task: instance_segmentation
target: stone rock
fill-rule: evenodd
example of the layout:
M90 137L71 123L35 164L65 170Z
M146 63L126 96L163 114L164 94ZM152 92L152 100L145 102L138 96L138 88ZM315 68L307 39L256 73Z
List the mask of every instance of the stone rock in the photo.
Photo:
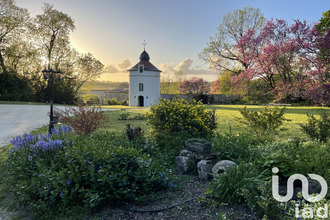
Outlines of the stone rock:
M179 155L179 156L183 156L192 158L196 159L196 156L195 155L192 151L186 150L185 149L181 151Z
M211 152L213 153L209 152L207 153L195 152L188 150L183 150L181 151L179 156L184 156L192 158L199 160L203 160L218 159L216 158L220 155L219 154L218 152Z
M224 172L229 168L235 166L236 166L238 165L233 162L234 161L227 160L222 160L218 162L213 166L212 171L213 174L220 174Z
M196 165L197 161L196 159L184 156L179 156L175 158L176 168L180 173L185 174L192 170L192 169L196 169Z
M212 161L210 160L202 160L198 162L197 165L199 178L203 180L207 180L211 178L212 177L211 174L212 169L213 165Z
M203 153L207 153L211 152L212 143L210 142L204 143L189 141L185 141L185 145L186 149L190 151Z

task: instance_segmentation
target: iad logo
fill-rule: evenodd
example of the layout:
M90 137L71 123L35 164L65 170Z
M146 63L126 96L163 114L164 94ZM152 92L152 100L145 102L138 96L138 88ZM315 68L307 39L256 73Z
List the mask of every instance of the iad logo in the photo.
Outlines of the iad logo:
M290 176L287 182L287 194L284 196L279 195L279 177L276 175L272 175L272 192L274 199L280 202L286 202L290 200L293 196L294 190L294 184L293 184L295 180L300 180L302 183L302 194L303 198L309 202L317 202L321 200L326 196L328 188L327 183L324 178L318 175L314 174L308 174L309 177L319 182L321 186L321 193L316 196L310 196L308 192L309 185L308 180L304 175L299 174L295 174ZM328 206L326 203L324 207L317 207L316 215L320 218L328 218ZM310 207L302 209L302 218L313 218L313 209ZM296 205L295 214L296 218L300 217L299 210L299 205ZM273 173L276 174L279 172L279 168L275 167L271 169Z
M277 201L282 202L286 202L290 200L293 196L294 188L294 184L292 183L296 180L300 180L302 183L302 194L304 199L310 202L315 202L319 201L325 197L326 196L328 187L327 188L327 183L324 179L324 178L316 174L308 174L309 177L317 181L321 184L321 190L320 194L314 197L309 195L308 191L308 187L309 185L308 180L304 175L298 174L294 174L289 177L287 184L287 192L286 196L282 196L278 194L279 188L279 178L277 175L273 175L272 178L272 192L273 196ZM275 167L271 169L273 173L276 174L280 171L277 167Z

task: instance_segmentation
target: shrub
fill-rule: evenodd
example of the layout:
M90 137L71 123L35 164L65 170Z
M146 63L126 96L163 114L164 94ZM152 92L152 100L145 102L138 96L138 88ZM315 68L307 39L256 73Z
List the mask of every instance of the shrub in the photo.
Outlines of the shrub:
M221 159L225 160L226 159L231 160L235 162L241 161L245 161L247 162L261 157L261 151L255 146L261 143L258 139L242 134L235 135L227 134L222 134L216 133L214 139L213 137L213 142L212 149L221 153Z
M259 195L258 188L257 188L261 181L265 181L264 173L257 168L258 167L251 163L240 163L237 167L233 167L228 169L222 174L215 175L213 180L210 183L207 190L207 194L211 195L213 199L223 203L231 203L229 204L244 202L246 201L246 195L249 194L249 196L254 195Z
M169 134L163 133L154 133L147 144L148 149L145 149L148 154L149 154L154 158L160 159L160 160L169 165L173 164L175 159L179 154L185 147L185 141L193 136L186 131L180 131L182 132L177 132ZM197 137L198 134L194 136Z
M200 133L203 136L207 136L212 135L214 130L216 126L215 117L215 112L208 110L203 106L201 102L193 100L189 102L182 99L174 99L172 100L160 99L160 104L152 106L147 114L147 122L151 125L153 133L160 132L168 134L176 133L177 132L186 131L190 134Z
M299 124L303 132L308 135L311 139L316 141L327 142L330 137L330 118L328 114L324 111L320 114L320 119L318 119L313 115L311 115L307 114L308 118L308 122L305 124Z
M86 95L82 95L81 98L82 102L89 105L95 104L99 104L100 102L100 97L98 95L94 94L84 94Z
M85 107L76 102L74 103L78 105L78 107L66 107L65 110L56 109L56 110L59 114L59 120L63 121L65 123L70 125L78 135L82 134L86 135L90 134L95 131L106 124L107 118L104 117L104 114L100 107Z
M57 143L54 146L50 143L48 148L38 147L38 143L41 139L37 137L29 135L23 138L19 138L13 143L15 148L11 151L7 162L8 178L9 184L13 186L13 191L23 203L32 206L40 214L39 218L43 217L47 219L60 212L80 207L84 210L94 210L106 204L121 204L138 201L141 196L148 194L153 191L159 190L167 186L168 182L168 171L161 165L139 150L131 148L129 142L124 138L111 133L96 133L89 136L75 136L71 137L67 140L63 137L59 139L55 136L47 136L47 140ZM33 151L33 149L38 149L38 151ZM29 146L37 146L32 148Z
M120 101L115 97L110 100L107 100L108 105L128 105L128 104L127 100Z
M271 135L278 134L277 129L282 125L284 121L288 121L288 119L285 119L284 116L285 108L280 109L274 108L265 107L259 112L252 111L248 111L246 107L240 110L241 115L242 113L243 118L238 118L238 122L246 126L247 129L251 131L259 138L265 138Z
M274 167L278 167L280 171L278 172L282 176L287 177L293 174L299 173L305 175L313 173L317 174L323 177L326 181L330 181L330 164L329 160L330 156L330 143L310 142L302 142L298 140L291 140L289 141L285 141L268 143L264 145L260 146L263 152L262 157L263 158L258 161L265 169L269 170L269 174L271 175L270 171Z

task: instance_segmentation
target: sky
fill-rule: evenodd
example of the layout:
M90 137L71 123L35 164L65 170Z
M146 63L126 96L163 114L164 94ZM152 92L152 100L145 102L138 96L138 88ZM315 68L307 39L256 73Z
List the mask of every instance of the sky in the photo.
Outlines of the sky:
M28 9L31 16L42 14L42 7L44 2L53 4L55 9L67 14L75 20L76 30L70 36L72 46L82 53L90 52L106 66L107 73L102 75L101 80L116 81L128 81L128 69L139 62L139 57L144 48L142 44L145 39L147 43L146 50L150 56L150 62L163 71L163 77L172 69L180 69L185 73L187 78L194 76L202 77L210 81L218 78L219 73L208 68L208 64L199 59L198 55L206 46L210 36L214 36L223 16L229 12L246 7L260 8L266 19L277 18L291 22L295 19L305 20L312 24L318 22L324 12L330 9L330 0L324 0L15 0L18 6Z

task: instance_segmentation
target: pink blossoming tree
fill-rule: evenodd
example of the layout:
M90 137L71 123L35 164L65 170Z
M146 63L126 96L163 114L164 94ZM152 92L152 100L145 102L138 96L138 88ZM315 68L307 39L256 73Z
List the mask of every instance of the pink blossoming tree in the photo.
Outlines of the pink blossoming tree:
M186 94L201 95L206 94L210 91L210 87L209 82L201 78L194 77L188 80L184 80L182 84L180 85L179 86L179 90L181 94Z
M325 59L320 53L321 49L329 47L329 35L320 33L317 29L303 21L296 20L291 26L285 20L269 20L260 32L255 32L253 29L249 29L238 42L235 47L239 52L238 57L241 61L251 63L249 67L238 75L232 77L233 84L236 88L241 90L242 85L246 85L246 82L256 79L261 79L266 82L270 89L274 94L278 101L291 101L297 99L302 99L311 98L311 92L315 96L315 92L321 90L321 95L328 92L323 90L329 87L325 86L329 83L329 59Z

